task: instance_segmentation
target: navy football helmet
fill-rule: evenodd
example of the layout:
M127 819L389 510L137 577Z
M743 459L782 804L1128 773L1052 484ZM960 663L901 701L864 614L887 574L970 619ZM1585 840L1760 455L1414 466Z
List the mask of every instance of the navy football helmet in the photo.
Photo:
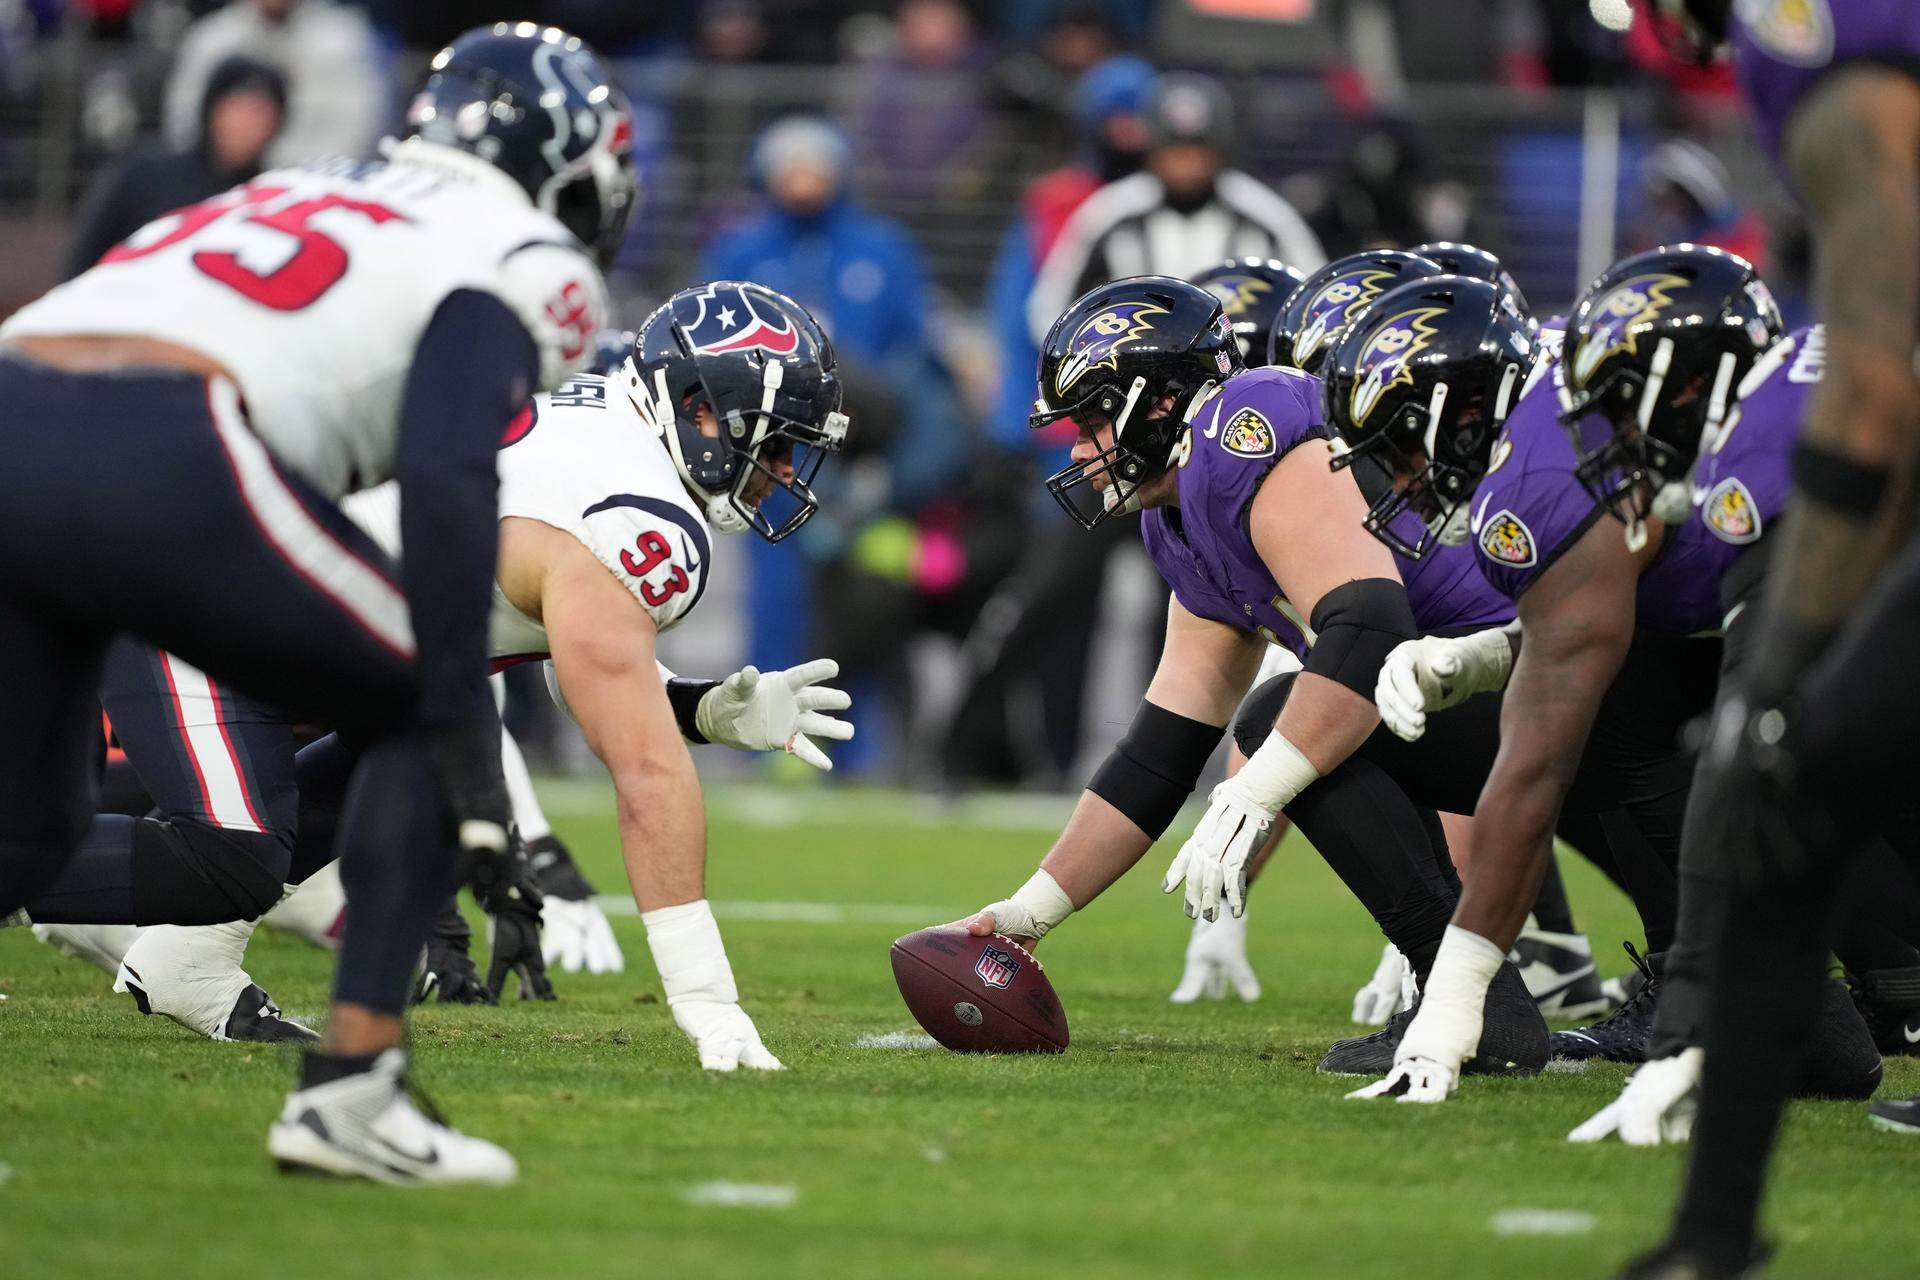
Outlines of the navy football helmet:
M1294 290L1276 318L1269 336L1268 364L1294 367L1316 374L1341 333L1382 293L1409 279L1443 274L1440 266L1430 259L1401 250L1370 250L1349 255L1322 266Z
M1218 298L1205 288L1168 276L1140 276L1101 285L1080 298L1055 321L1042 344L1038 371L1039 394L1028 424L1034 428L1073 418L1085 436L1098 426L1111 423L1111 443L1086 463L1072 461L1047 479L1047 487L1068 515L1089 530L1110 515L1139 510L1139 486L1168 470L1181 435L1202 393L1243 368L1235 340ZM1171 398L1171 411L1155 417L1156 405ZM1108 480L1104 489L1092 485L1097 476Z
M1418 560L1436 541L1456 545L1466 540L1470 498L1488 469L1495 438L1518 396L1535 357L1535 328L1512 311L1503 287L1487 281L1449 275L1413 280L1387 292L1339 339L1321 371L1324 419L1338 431L1335 469L1368 459L1379 463L1391 481L1371 504L1364 526L1385 544ZM1409 509L1418 515L1423 526L1416 536L1394 524Z
M1265 365L1269 332L1278 313L1294 289L1304 282L1304 274L1276 259L1251 257L1223 262L1193 278L1193 283L1203 286L1219 298L1244 360L1250 366Z
M630 104L596 54L582 41L554 27L505 22L469 30L435 55L408 111L408 136L474 154L513 178L540 209L556 218L605 261L612 256L636 201L637 187L632 159L633 127Z
M1562 420L1580 457L1575 471L1583 484L1634 532L1649 513L1669 522L1684 518L1690 507L1690 475L1706 432L1718 432L1735 400L1738 388L1758 357L1782 338L1786 329L1772 294L1747 260L1718 248L1681 244L1630 256L1605 271L1579 300L1566 326L1562 358Z
M750 282L722 281L680 291L652 313L641 326L621 379L644 419L660 435L685 485L703 503L709 523L720 533L738 533L750 528L772 543L782 540L803 525L819 506L810 484L826 456L843 448L848 425L832 347L823 330L800 303L770 288ZM701 431L698 409L708 405L718 429L717 436ZM755 501L754 490L765 488L765 497Z
M1516 281L1496 255L1475 245L1451 241L1437 241L1412 247L1409 252L1426 257L1436 262L1449 274L1488 281L1501 287L1509 296L1516 312L1523 316L1531 315L1527 299Z

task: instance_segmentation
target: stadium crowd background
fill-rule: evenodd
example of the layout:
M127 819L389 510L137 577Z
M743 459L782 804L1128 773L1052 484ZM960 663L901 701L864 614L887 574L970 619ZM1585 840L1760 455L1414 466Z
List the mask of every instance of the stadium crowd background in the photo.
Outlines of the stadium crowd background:
M1091 0L525 0L517 5L423 0L0 0L0 316L91 259L129 197L248 177L250 168L327 151L371 156L434 48L472 23L500 17L556 23L585 36L615 63L636 105L643 202L610 276L626 326L679 286L724 274L764 279L813 307L836 341L848 376L855 440L825 478L821 516L781 548L716 545L749 571L717 575L738 588L664 643L667 661L698 674L836 656L856 694L860 739L837 752L841 775L952 789L983 781L1075 786L1123 728L1149 671L1165 596L1134 546L1109 559L1094 625L1010 629L1008 585L1048 540L1077 536L1038 483L1059 443L1028 438L1023 415L1033 359L1018 326L1036 223L1058 230L1062 194L1091 191L1101 136L1126 136L1151 71L1200 70L1226 86L1234 116L1210 136L1230 164L1270 184L1304 216L1329 256L1371 246L1466 238L1499 254L1546 317L1619 252L1688 238L1736 249L1760 263L1794 320L1804 287L1805 235L1748 141L1727 71L1679 63L1623 0ZM531 750L564 765L584 758L533 677L520 683L512 716ZM1035 657L989 681L993 647L1010 634ZM236 154L210 163L205 131L219 128ZM227 96L254 104L215 125L210 106Z

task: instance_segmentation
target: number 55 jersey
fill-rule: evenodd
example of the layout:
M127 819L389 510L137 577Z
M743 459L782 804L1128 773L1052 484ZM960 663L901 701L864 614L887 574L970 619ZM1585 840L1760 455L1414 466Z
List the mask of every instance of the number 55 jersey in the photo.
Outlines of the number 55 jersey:
M137 335L171 342L219 362L238 383L248 422L279 460L332 498L390 478L401 401L416 347L438 307L453 292L466 289L494 297L520 319L539 351L542 389L556 386L581 367L606 319L605 289L597 268L565 227L533 206L514 180L483 161L448 148L413 142L396 145L389 163L324 162L266 173L249 184L150 222L85 273L24 308L0 327L0 341L27 335Z

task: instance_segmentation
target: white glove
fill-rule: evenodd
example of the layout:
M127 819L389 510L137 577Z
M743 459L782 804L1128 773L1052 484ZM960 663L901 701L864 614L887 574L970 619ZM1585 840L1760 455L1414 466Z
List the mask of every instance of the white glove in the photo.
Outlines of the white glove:
M1427 714L1459 705L1475 694L1503 688L1512 667L1513 649L1506 630L1492 629L1453 639L1430 636L1402 642L1391 651L1381 669L1377 683L1375 700L1384 723L1399 737L1413 742L1423 736Z
M1387 1076L1374 1084L1352 1091L1345 1095L1347 1099L1368 1099L1391 1095L1404 1103L1435 1103L1444 1101L1456 1091L1459 1075L1459 1064L1417 1056L1397 1060Z
M693 1043L704 1069L729 1072L740 1066L764 1070L781 1070L783 1065L765 1048L751 1019L739 1006L736 984L708 901L702 900L641 913L641 920L676 1023Z
M1704 1050L1690 1047L1675 1055L1645 1062L1630 1077L1617 1098L1571 1132L1568 1141L1580 1143L1598 1142L1617 1132L1623 1142L1633 1147L1688 1142L1698 1103Z
M1261 986L1248 961L1246 950L1246 920L1244 915L1195 921L1185 955L1185 970L1178 986L1169 996L1171 1003L1190 1004L1199 999L1223 1000L1229 983L1242 1001L1251 1002L1259 998Z
M753 1069L775 1071L784 1069L782 1063L765 1048L751 1019L736 1002L685 999L669 1002L676 1023L695 1045L703 1069L728 1073L742 1066Z
M1161 887L1168 894L1185 882L1184 910L1190 918L1216 920L1222 900L1233 917L1244 914L1248 861L1264 845L1280 811L1319 776L1315 768L1297 748L1275 730L1235 775L1212 788L1206 813L1170 864Z
M541 913L543 957L549 967L558 966L563 972L574 973L584 971L594 974L621 973L625 967L624 958L608 919L597 903L590 899L566 899L548 893L544 897Z
M755 752L784 750L815 768L830 772L833 762L811 741L809 735L844 741L854 737L853 724L822 713L850 708L850 694L818 685L838 675L839 667L833 659L817 659L786 670L763 673L747 665L702 696L695 710L695 726L711 742Z
M1047 870L1040 869L1009 898L988 905L960 923L967 926L984 917L992 918L992 931L1023 942L1037 942L1075 910L1071 899Z
M1380 962L1368 983L1358 990L1353 998L1352 1021L1358 1025L1382 1026L1406 1006L1403 993L1411 973L1403 955L1391 942L1384 944Z

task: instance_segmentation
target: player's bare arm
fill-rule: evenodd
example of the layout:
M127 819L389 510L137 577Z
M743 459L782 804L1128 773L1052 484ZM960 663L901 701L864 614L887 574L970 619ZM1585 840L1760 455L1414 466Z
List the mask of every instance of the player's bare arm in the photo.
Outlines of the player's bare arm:
M1809 655L1780 653L1782 644L1815 645L1847 616L1887 560L1904 525L1896 516L1909 500L1916 449L1920 449L1920 397L1916 397L1912 358L1920 296L1920 88L1908 74L1859 62L1831 78L1796 111L1786 138L1787 161L1811 215L1816 245L1814 309L1827 324L1827 368L1804 431L1803 445L1830 455L1836 468L1877 490L1876 474L1891 480L1892 493L1857 493L1858 501L1846 505L1844 493L1809 492L1806 467L1800 467L1800 495L1769 589L1770 616L1790 622L1768 645L1780 662L1796 667ZM1871 245L1871 252L1841 251Z
M1476 809L1476 844L1454 924L1492 942L1504 952L1513 945L1538 890L1560 810L1604 694L1620 667L1632 638L1636 587L1643 560L1652 557L1655 538L1637 554L1628 551L1614 521L1601 518L1520 600L1520 620L1528 640L1515 661L1501 715L1501 746Z

